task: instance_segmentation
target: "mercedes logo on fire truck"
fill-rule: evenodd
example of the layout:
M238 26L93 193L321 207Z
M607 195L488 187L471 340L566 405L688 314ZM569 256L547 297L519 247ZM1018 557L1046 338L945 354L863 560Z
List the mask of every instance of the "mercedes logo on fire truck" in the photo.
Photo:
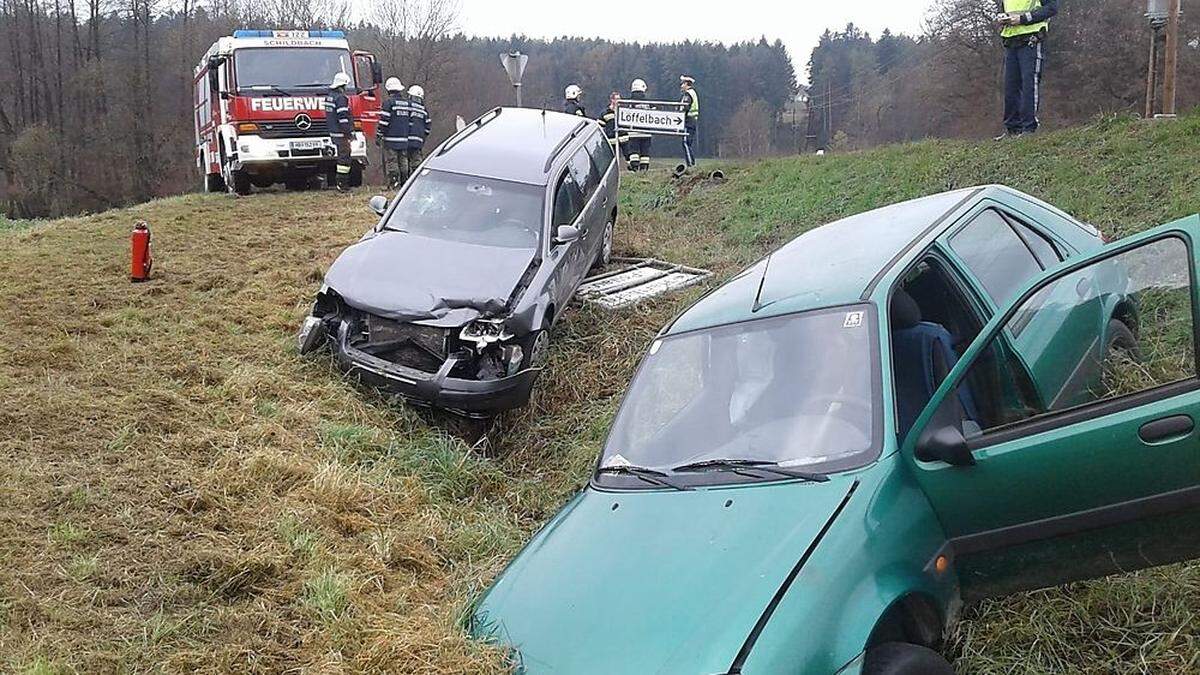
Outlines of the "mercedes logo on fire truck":
M294 122L297 128L302 131L308 130L312 125L312 121L309 115L305 113L300 113L294 118Z

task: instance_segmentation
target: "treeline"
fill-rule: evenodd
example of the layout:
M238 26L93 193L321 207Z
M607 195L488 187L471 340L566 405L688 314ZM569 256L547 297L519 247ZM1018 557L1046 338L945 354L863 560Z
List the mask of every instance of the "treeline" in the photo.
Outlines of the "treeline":
M360 15L351 22L348 0L171 0L169 7L158 0L0 0L0 196L9 217L35 217L101 209L200 188L200 178L195 163L191 100L193 69L204 51L217 38L241 27L346 29L351 47L375 51L387 74L424 86L435 121L435 142L452 131L456 114L468 119L493 106L511 104L514 96L499 62L499 53L518 48L531 56L524 84L524 104L560 109L564 87L574 81L585 88L587 109L599 116L612 89L626 92L633 77L647 80L651 97L678 100L678 76L684 72L698 78L704 112L700 142L703 153L731 155L791 150L781 121L796 93L796 79L789 56L780 41L725 45L712 43L626 44L594 39L529 40L468 38L454 32L457 8L453 0L370 0L355 5ZM731 125L736 118L742 126L753 125L759 141L746 148ZM678 154L678 142L659 142L659 154Z
M993 20L995 9L993 2L977 0L933 0L922 35L913 37L884 33L874 38L851 24L843 30L825 32L809 60L811 123L806 123L814 147L855 148L928 137L981 137L1001 132L1003 51ZM1145 0L1094 0L1075 2L1060 2L1060 13L1051 23L1046 53L1040 120L1046 128L1081 123L1105 112L1144 112L1150 39ZM1184 12L1180 45L1178 106L1181 111L1200 104L1200 12Z

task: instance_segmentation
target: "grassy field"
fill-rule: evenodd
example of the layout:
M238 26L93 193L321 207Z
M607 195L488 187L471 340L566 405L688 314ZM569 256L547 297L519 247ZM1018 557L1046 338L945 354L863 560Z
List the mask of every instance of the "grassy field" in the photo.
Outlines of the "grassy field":
M178 197L104 214L0 229L0 392L0 671L33 672L361 672L502 672L502 655L466 639L458 626L466 606L525 541L584 482L633 366L659 326L704 290L696 289L615 316L580 307L566 315L533 404L482 430L393 403L344 381L327 360L298 358L292 336L331 261L373 222L362 192L350 197L327 193ZM729 181L674 184L660 170L626 181L616 252L660 257L714 269L719 280L805 229L873 206L955 187L1001 181L1045 198L1117 236L1200 210L1200 115L1165 125L1110 118L1088 127L1004 144L929 142L857 154L725 166ZM972 609L949 645L960 672L1179 672L1200 669L1200 566L1183 565L1018 596ZM127 281L128 230L138 217L152 223L157 258L154 281L134 286Z

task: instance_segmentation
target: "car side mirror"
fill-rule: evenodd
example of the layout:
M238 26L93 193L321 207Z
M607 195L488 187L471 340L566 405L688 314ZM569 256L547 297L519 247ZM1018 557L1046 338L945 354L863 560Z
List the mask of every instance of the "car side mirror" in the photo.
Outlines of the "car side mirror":
M941 461L954 466L974 466L976 462L961 429L956 425L945 425L925 431L918 440L915 449L915 457L921 461Z
M369 203L369 207L378 215L382 217L386 212L389 202L387 198L381 195L377 195L370 198Z
M558 227L553 241L555 245L566 244L576 241L581 238L581 233L579 229L572 225L563 225Z
M371 63L371 68L373 79L373 84L381 84L384 82L382 64L373 60Z

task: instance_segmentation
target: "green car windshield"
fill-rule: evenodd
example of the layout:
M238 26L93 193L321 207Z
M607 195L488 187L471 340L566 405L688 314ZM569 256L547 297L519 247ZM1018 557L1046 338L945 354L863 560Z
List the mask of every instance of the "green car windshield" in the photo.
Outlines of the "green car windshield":
M880 423L875 310L867 304L744 322L662 338L653 343L631 386L615 420L598 467L597 481L607 485L635 485L634 480L611 469L630 465L669 473L685 465L720 460L767 462L802 471L824 473L858 467L877 456ZM701 482L743 481L758 471L724 472L705 472ZM763 480L777 480L782 476L763 473ZM689 470L678 476L699 476Z

